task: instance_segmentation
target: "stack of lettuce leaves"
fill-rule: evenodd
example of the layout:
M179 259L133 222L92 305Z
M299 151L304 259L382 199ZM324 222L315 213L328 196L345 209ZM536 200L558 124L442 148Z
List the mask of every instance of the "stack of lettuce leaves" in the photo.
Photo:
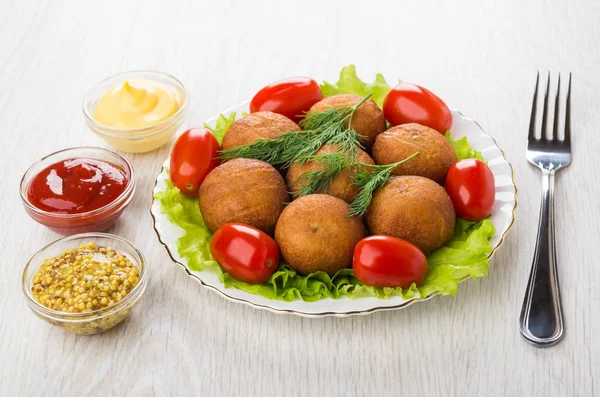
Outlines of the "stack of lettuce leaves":
M183 229L184 233L177 241L178 252L192 271L214 270L225 287L232 287L271 299L290 301L298 299L310 302L326 298L338 298L345 295L352 299L362 297L374 297L386 299L392 296L399 296L405 299L417 298L422 299L438 293L444 295L456 295L459 281L470 276L477 279L486 275L489 267L488 258L493 249L489 241L496 231L490 219L474 222L457 218L454 237L444 246L428 255L428 270L424 280L418 287L414 284L409 288L377 288L364 285L356 279L352 269L342 269L332 277L323 272L318 272L305 276L298 274L283 262L280 267L266 283L258 285L249 284L238 280L222 270L211 254L209 246L212 236L203 221L196 197L186 197L167 180L166 190L156 193L155 198L160 204L162 213L166 214L171 223ZM334 84L325 82L321 86L324 96L348 93L363 96L371 93L374 100L381 106L384 99L391 88L382 75L378 73L375 81L370 84L364 82L357 77L354 65L350 65L342 69L339 81ZM447 137L452 144L459 159L474 158L482 159L481 154L471 147L465 138L453 140L449 131ZM236 118L235 113L228 116L219 115L215 126L208 126L219 141Z

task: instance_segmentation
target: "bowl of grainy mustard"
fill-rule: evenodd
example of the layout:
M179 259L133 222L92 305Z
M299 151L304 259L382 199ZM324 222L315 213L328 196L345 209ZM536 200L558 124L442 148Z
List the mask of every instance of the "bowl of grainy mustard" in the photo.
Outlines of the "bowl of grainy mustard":
M62 238L46 246L33 255L23 271L22 286L29 307L40 318L69 332L79 334L94 334L110 329L125 319L141 298L147 286L146 263L141 252L130 242L120 237L104 233L83 233Z

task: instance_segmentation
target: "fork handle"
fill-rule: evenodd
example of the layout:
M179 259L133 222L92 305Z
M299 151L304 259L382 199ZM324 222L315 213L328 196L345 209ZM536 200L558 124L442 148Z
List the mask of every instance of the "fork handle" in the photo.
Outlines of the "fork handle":
M555 240L554 199L554 180L555 170L542 170L542 199L536 246L530 275L520 317L520 332L526 340L538 347L542 347L554 345L562 339L564 332L564 327L561 304L559 283L557 271Z

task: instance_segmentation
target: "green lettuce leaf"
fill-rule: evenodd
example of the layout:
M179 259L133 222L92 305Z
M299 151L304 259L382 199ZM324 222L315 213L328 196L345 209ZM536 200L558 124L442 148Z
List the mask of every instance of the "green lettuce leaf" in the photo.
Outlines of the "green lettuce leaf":
M229 128L236 120L236 112L232 112L229 116L225 116L222 114L219 115L217 119L214 127L212 127L206 123L204 123L204 127L210 130L216 138L219 143L221 143L225 134ZM246 115L245 113L242 113L242 117Z
M213 258L210 252L209 246L212 235L208 230L200 213L197 198L184 196L167 178L167 187L164 191L156 193L154 197L160 202L162 213L166 214L169 222L183 229L184 235L177 242L178 251L181 256L187 259L188 265L192 270L204 270L210 268L220 268L217 263ZM162 171L168 175L168 169Z
M465 136L459 139L451 139L451 131L447 131L445 135L448 140L449 140L455 151L458 159L466 159L473 158L485 161L480 151L477 151L471 147Z
M356 73L356 69L354 65L348 65L342 69L339 79L336 83L331 83L325 82L320 86L324 96L326 97L338 94L354 94L362 97L370 93L372 94L372 99L381 107L387 94L392 89L386 81L382 74L378 73L374 82L369 84L361 80Z
M457 218L453 239L445 245L428 256L428 270L424 280L418 287L414 284L409 288L377 288L364 285L356 279L352 269L343 269L332 277L323 272L318 272L305 276L299 275L283 262L280 267L266 283L258 285L249 284L236 279L223 271L211 255L209 247L211 235L203 221L196 198L184 196L167 180L167 186L165 190L156 194L155 198L160 204L162 212L167 215L169 221L183 229L184 234L177 242L177 248L180 256L186 260L189 268L195 271L214 270L225 287L231 287L272 299L288 301L299 299L310 302L326 298L336 299L345 295L352 299L368 296L386 299L392 296L400 296L405 299L414 298L422 299L438 293L444 295L457 295L459 281L467 277L480 278L488 273L488 257L492 250L489 241L495 233L494 224L488 219L476 222ZM383 77L378 74L375 83L367 84L358 79L354 65L349 65L342 70L339 81L335 84L324 83L321 87L325 96L341 93L352 93L363 96L372 92L375 100L380 105L390 88ZM480 152L473 149L465 138L452 139L449 130L446 135L454 148L459 159L472 158L483 159ZM235 120L235 112L228 117L220 115L214 127L206 125L215 135L220 142L227 129Z

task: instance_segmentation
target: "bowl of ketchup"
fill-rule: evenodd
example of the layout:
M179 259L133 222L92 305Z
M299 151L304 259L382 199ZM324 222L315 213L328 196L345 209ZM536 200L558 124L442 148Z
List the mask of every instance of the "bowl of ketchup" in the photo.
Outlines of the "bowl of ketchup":
M25 210L32 219L58 233L65 235L87 232L101 232L111 227L129 204L135 194L135 183L132 165L123 157L113 151L96 147L76 147L62 150L51 154L34 163L23 175L20 186L20 194Z

